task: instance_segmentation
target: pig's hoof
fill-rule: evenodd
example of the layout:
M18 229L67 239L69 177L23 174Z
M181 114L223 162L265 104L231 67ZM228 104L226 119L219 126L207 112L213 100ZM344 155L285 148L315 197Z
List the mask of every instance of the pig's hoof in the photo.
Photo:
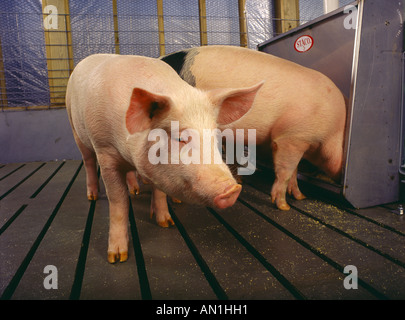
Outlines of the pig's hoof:
M164 228L168 228L171 225L172 226L176 225L175 224L171 217L161 221L157 221L157 224L162 227Z
M279 210L286 211L290 210L290 207L284 199L283 200L279 200L275 199L272 195L272 197L271 199L272 203L276 203L276 205Z
M93 193L89 193L88 192L87 197L89 201L94 201L98 199L98 195L99 194L95 193L91 192Z
M285 202L281 202L283 203L277 204L278 209L283 210L281 211L286 211L290 210L290 206Z
M116 252L108 252L108 262L112 264L118 262L116 261L123 262L127 261L128 257L128 252L114 253Z
M175 224L168 210L164 210L156 211L156 212L152 209L151 208L150 214L150 218L152 219L154 214L156 214L156 221L158 225L162 227L167 228L171 225L172 226L176 225Z
M288 193L289 195L293 195L296 200L301 200L306 199L306 196L303 194L301 192L298 188L299 187L295 187L295 188L288 189Z
M140 189L135 187L134 187L129 190L130 194L136 196L134 195L139 195L140 191Z
M298 194L294 194L294 198L297 200L302 200L306 199L306 196L304 194L300 193Z
M173 204L174 203L181 203L182 201L174 197L172 197Z

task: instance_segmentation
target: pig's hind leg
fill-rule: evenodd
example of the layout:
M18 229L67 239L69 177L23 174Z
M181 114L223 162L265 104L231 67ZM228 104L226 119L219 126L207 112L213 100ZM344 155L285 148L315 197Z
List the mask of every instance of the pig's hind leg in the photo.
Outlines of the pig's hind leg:
M302 200L306 198L305 196L300 190L298 186L297 177L297 173L298 169L297 167L289 181L287 189L287 192L291 195L293 195L296 200Z
M140 193L140 189L136 176L136 172L134 171L128 171L126 175L126 184L127 182L128 189L131 195L137 195Z
M281 210L289 210L290 208L286 201L286 192L292 193L296 199L304 199L305 197L298 188L296 172L297 174L297 167L305 151L308 149L309 145L305 143L295 140L290 137L288 138L280 139L272 141L272 148L274 167L276 178L271 191L271 201Z
M84 165L86 173L87 197L90 201L99 199L98 198L99 184L97 172L97 158L95 152L84 145L79 138L74 130L73 131L74 138L79 149L82 155Z

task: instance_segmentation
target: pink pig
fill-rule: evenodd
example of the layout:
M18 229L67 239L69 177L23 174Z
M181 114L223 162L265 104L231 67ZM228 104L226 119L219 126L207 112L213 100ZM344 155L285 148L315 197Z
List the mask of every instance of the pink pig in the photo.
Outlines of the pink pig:
M316 71L268 54L240 47L226 46L205 46L182 51L160 58L175 69L185 81L200 89L207 90L218 88L250 86L260 80L265 80L265 84L259 92L249 113L235 122L219 125L219 129L256 129L257 144L267 147L272 153L276 178L271 191L271 198L280 210L289 210L285 195L287 191L297 199L305 198L297 186L297 166L301 159L305 158L317 166L333 179L339 181L341 175L346 111L345 101L343 95L333 82L324 75Z
M128 254L128 213L129 207L128 186L131 192L138 188L134 170L153 184L151 211L155 213L158 224L165 226L173 222L168 211L165 193L186 202L225 208L233 205L241 190L241 185L237 184L225 163L202 164L164 163L152 164L148 156L148 151L155 142L149 140L149 134L155 129L164 130L168 136L169 151L174 146L181 151L186 141L170 135L171 121L178 121L180 132L191 129L201 133L203 129L215 129L219 123L223 125L236 120L249 110L261 84L243 89L229 89L204 92L191 86L181 79L171 67L158 59L136 56L125 56L106 54L97 54L86 58L77 65L69 80L66 97L66 105L74 137L83 158L86 172L88 200L96 200L98 196L98 180L96 170L96 162L100 165L101 173L106 189L109 202L110 222L108 252L108 262L126 261ZM219 152L214 143L211 151ZM232 113L235 108L244 112Z

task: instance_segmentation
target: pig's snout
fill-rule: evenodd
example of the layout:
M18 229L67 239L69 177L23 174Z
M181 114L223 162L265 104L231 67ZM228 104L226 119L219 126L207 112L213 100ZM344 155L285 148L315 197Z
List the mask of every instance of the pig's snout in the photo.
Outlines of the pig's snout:
M233 205L236 201L241 191L242 187L240 184L236 184L229 186L225 189L223 193L219 195L214 198L214 204L217 208L222 209L228 208L229 207Z

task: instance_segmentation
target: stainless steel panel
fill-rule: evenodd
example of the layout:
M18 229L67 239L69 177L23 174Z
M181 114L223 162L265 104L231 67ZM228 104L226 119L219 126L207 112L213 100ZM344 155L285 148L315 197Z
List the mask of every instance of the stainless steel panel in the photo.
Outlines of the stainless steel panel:
M357 207L362 207L397 201L399 197L399 171L400 163L402 90L401 75L401 60L403 48L403 1L373 2L368 0L359 2L359 23L356 36L355 61L353 65L353 90L351 100L352 106L351 111L350 126L347 133L347 155L343 195Z
M330 77L341 90L346 97L349 97L350 93L351 76L355 33L355 28L346 29L344 26L344 19L348 17L344 12L344 7L327 15L325 15L313 21L280 36L273 38L269 41L259 45L258 50L275 55L319 71ZM294 42L303 35L307 35L312 37L314 43L311 49L305 52L299 52L294 49Z
M312 178L312 182L339 193L355 207L361 208L399 200L399 194L402 136L401 124L402 112L402 71L404 1L383 1L360 0L354 3L357 11L357 23L355 28L347 30L347 21L349 13L342 8L278 37L259 45L258 49L296 62L320 71L329 76L349 99L346 136L344 173L340 186L331 186ZM309 35L314 39L312 48L305 52L297 52L292 44L302 35Z

